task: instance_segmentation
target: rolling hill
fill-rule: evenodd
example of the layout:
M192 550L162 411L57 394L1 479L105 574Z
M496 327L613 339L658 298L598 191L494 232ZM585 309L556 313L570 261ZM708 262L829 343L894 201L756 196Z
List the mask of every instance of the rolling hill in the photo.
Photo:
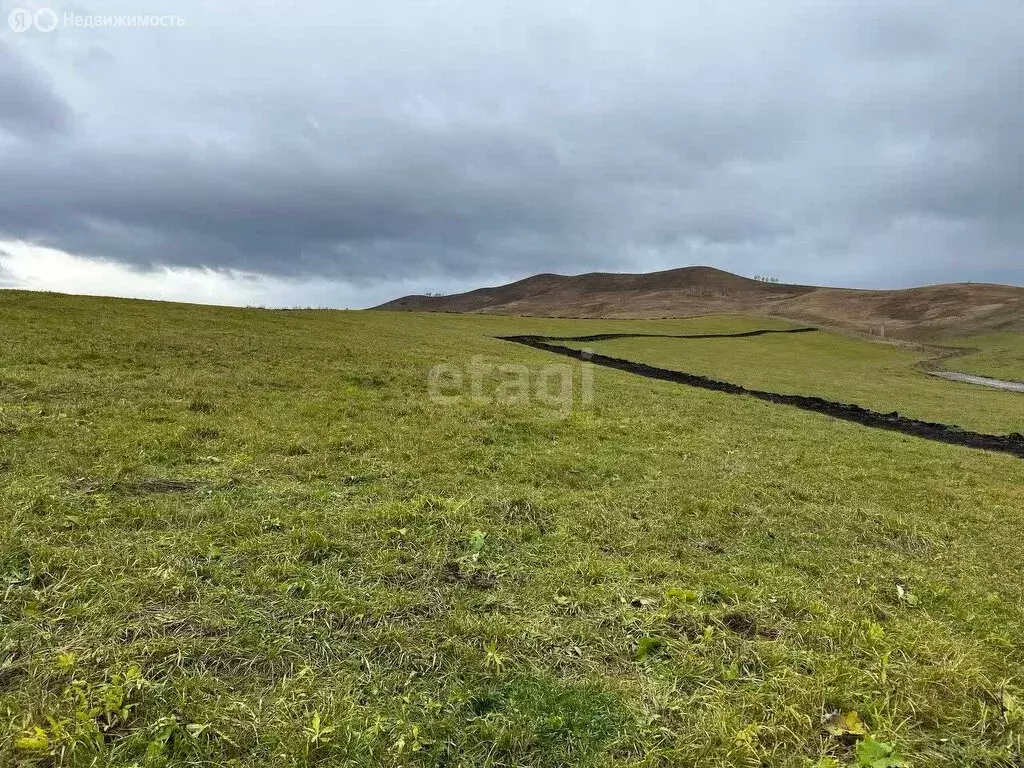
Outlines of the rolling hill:
M983 283L958 283L897 290L865 290L768 283L701 265L645 274L595 273L571 276L543 273L510 284L446 296L406 296L373 308L380 310L481 313L572 318L654 318L723 313L757 313L864 332L879 333L884 325L886 335L907 338L997 330L1024 330L1024 288Z

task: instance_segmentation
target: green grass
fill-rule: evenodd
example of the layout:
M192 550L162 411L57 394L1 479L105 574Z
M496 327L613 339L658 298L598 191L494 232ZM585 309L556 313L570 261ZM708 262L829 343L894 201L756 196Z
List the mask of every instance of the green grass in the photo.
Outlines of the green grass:
M943 368L951 370L1014 381L1024 382L1024 332L1015 332L1007 331L953 339L943 343L947 345L977 350L964 355L953 357L943 361Z
M956 425L977 431L999 434L1024 431L1024 395L930 377L916 366L934 354L894 345L875 343L840 334L822 331L808 334L772 335L741 339L685 339L633 338L567 344L608 355L676 370L697 373L752 388L790 394L816 395L835 401L854 403L882 412L896 411L914 418ZM961 363L965 358L955 358L952 363Z
M1010 766L1020 759L1024 593L1020 511L1024 506L1024 461L860 427L780 406L597 369L592 405L578 404L568 416L537 401L503 404L427 397L428 369L438 363L465 365L475 356L540 372L555 356L489 338L497 333L687 332L697 326L730 330L751 320L608 322L344 312L242 310L0 292L0 502L5 512L0 538L0 765L77 766L183 765L812 766L828 755L849 766L886 743L916 766ZM873 740L843 733L835 713L857 712Z

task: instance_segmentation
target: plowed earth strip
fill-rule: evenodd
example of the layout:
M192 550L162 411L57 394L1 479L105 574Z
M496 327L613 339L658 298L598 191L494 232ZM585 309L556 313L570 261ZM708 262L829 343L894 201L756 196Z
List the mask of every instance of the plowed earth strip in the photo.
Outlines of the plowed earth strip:
M599 334L578 337L500 336L499 339L646 377L729 394L750 396L768 402L785 405L878 429L883 429L952 445L1005 453L1024 459L1024 434L993 435L965 430L957 426L914 419L896 413L881 413L853 404L840 403L813 396L785 394L746 388L740 385L716 380L705 376L651 366L646 364L589 352L551 343L555 341L596 341L614 338L653 336L666 338L741 338L774 333L801 333L816 330L811 328L782 330L767 330L730 334L686 336L674 336L651 334Z

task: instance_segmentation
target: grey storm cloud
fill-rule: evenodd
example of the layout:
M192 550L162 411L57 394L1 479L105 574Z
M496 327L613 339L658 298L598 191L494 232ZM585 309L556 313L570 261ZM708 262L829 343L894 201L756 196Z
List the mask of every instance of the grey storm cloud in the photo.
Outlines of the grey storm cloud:
M71 114L65 103L54 94L45 76L14 53L4 42L0 39L0 130L17 137L28 138L67 131L71 120Z
M1024 5L1016 0L895 4L888 2L565 2L450 0L432 4L309 2L296 11L259 4L184 2L158 8L110 1L76 13L176 13L185 26L153 29L77 28L0 34L0 239L23 240L139 267L196 266L292 277L341 279L356 284L420 278L463 281L544 271L643 270L705 262L741 273L771 272L787 279L878 286L967 279L1024 283L1024 102L1019 98L1024 59Z

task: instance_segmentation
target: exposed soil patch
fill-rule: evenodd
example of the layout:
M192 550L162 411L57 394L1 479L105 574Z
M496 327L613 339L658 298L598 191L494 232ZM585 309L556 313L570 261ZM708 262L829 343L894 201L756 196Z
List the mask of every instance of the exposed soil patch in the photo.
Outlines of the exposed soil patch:
M444 567L444 580L450 583L462 583L478 589L491 589L497 586L498 579L495 573L481 569L463 569L458 561L450 561Z
M763 637L769 639L776 639L782 634L778 628L762 626L754 616L740 612L734 612L724 615L721 622L729 630L745 638L750 639L757 637Z
M128 495L163 494L175 494L217 490L227 490L236 486L236 481L232 480L220 485L215 485L205 480L152 477L130 480L120 480L113 482L97 478L79 477L66 483L67 489L87 494L93 494L103 492L111 492Z
M912 419L896 412L881 413L853 404L840 403L813 396L783 394L746 388L740 385L716 380L705 376L651 366L646 364L575 349L550 342L564 339L528 335L496 337L497 338L602 366L632 373L653 379L672 382L723 393L749 396L769 402L786 405L875 428L884 429L948 444L1007 453L1024 459L1024 435L1013 433L1006 435L992 435L965 430L958 426Z
M719 544L711 540L699 540L693 543L698 547L712 554L724 554L726 550Z

